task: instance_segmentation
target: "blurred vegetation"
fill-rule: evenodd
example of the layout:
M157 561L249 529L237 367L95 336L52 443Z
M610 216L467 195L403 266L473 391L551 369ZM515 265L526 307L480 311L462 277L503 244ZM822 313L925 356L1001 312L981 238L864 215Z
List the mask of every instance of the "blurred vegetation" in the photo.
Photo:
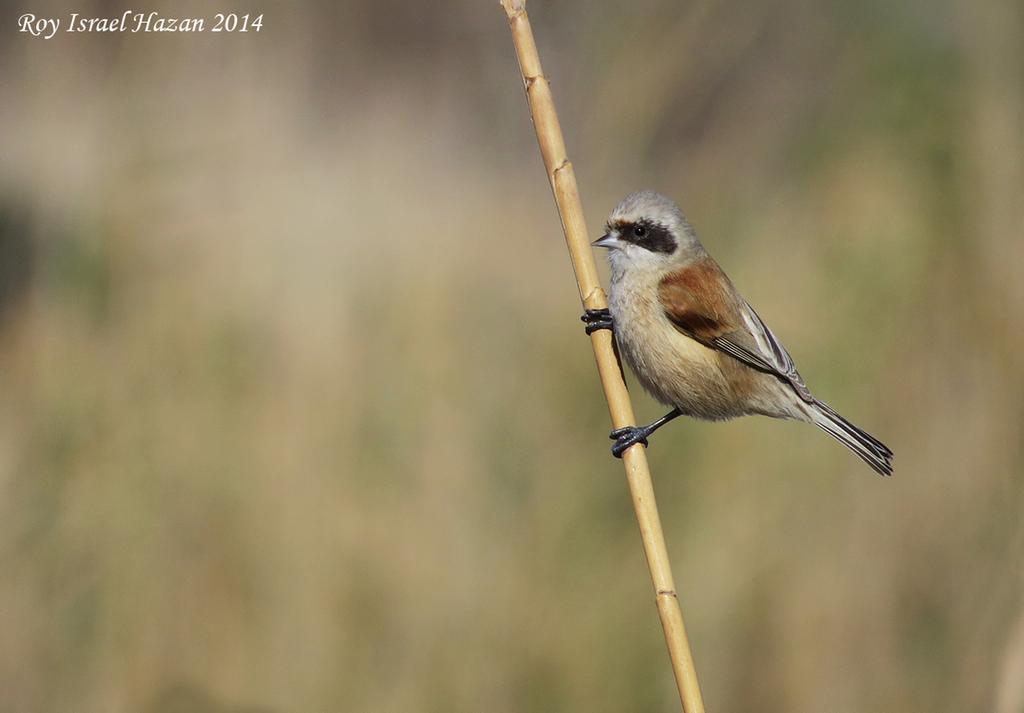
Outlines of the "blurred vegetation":
M0 691L0 711L668 711L677 704L621 468L607 453L607 416L578 316L579 306L498 5L478 2L267 3L261 35L73 35L46 41L0 32ZM594 231L624 192L648 186L678 197L711 250L790 348L815 391L895 448L897 476L884 482L814 429L766 420L674 424L653 442L652 466L707 705L713 711L1024 711L1024 279L1024 10L1015 0L888 3L802 0L594 3L531 1L531 13ZM4 16L70 12L58 3L7 4ZM152 3L151 9L181 16L208 13L208 3ZM83 1L71 11L114 16L121 5ZM637 391L639 415L653 418L661 409Z

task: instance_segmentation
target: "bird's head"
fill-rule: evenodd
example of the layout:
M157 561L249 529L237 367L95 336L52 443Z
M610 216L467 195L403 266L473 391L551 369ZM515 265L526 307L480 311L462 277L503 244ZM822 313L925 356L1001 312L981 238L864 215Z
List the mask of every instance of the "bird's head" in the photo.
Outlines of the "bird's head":
M685 263L704 253L703 248L679 207L671 199L652 191L641 191L627 195L613 210L606 224L606 234L593 242L594 246L609 249L613 270L619 271L636 270L663 272Z

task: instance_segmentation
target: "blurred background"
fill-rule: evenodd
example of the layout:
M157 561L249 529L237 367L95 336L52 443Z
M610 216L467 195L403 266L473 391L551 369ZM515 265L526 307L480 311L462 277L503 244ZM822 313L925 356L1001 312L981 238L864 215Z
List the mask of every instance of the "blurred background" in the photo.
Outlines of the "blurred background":
M676 711L678 705L621 465L609 455L608 422L552 197L540 161L504 16L497 2L152 2L143 8L182 18L229 10L265 15L259 35L61 34L48 42L15 31L19 14L117 16L129 7L110 2L0 4L0 712L293 713L308 711ZM584 2L532 0L529 8L594 235L626 192L651 187L678 198L711 251L790 349L814 391L896 450L896 476L886 481L814 428L759 418L714 425L681 420L657 435L650 456L675 572L709 711L1024 712L1024 479L1024 8L1014 0ZM649 421L664 410L634 387L638 417Z

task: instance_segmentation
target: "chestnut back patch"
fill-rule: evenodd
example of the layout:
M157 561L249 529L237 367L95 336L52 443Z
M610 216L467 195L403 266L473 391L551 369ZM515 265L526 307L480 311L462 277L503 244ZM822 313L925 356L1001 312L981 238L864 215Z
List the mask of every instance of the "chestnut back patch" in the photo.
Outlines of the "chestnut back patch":
M660 303L670 321L682 330L698 339L711 339L734 329L725 284L726 278L711 260L707 259L667 275L660 282L658 292Z

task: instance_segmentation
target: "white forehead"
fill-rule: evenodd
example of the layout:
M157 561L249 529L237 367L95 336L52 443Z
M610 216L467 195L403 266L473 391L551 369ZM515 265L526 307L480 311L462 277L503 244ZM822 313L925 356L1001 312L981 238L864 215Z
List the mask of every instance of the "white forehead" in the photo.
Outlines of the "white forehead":
M686 223L685 218L675 202L663 195L653 191L639 191L627 195L616 207L609 218L609 222L635 222L642 219L649 220L673 228Z

